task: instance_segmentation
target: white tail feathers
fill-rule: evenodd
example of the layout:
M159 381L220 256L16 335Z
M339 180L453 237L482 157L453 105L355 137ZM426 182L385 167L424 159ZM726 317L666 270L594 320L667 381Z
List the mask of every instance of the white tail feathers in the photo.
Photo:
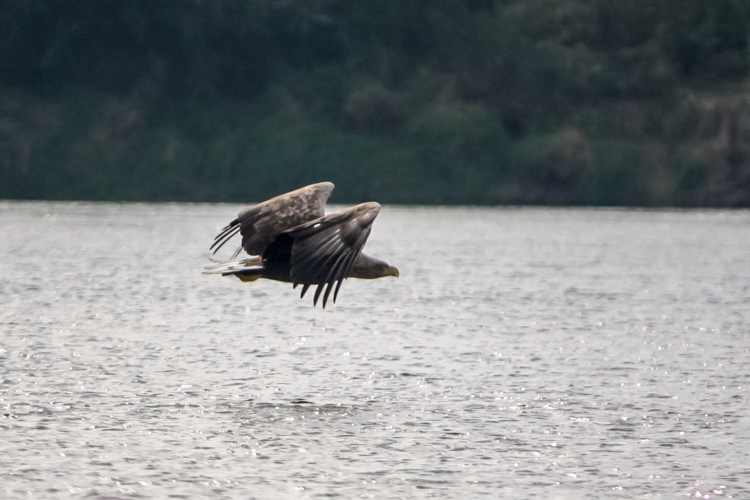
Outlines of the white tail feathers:
M215 259L211 259L214 264L204 266L203 274L219 274L226 275L242 273L246 273L249 275L255 275L260 276L264 270L261 257L255 256L250 258L237 261L221 262Z

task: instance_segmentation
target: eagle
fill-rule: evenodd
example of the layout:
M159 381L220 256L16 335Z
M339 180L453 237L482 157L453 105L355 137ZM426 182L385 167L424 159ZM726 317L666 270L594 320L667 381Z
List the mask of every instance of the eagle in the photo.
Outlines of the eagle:
M234 260L243 249L251 257L227 262L213 261L219 265L208 266L204 272L237 277L244 282L251 282L263 278L302 286L300 298L304 297L310 286L317 285L313 299L315 307L322 293L322 307L325 308L332 291L335 304L342 283L347 278L374 279L389 276L399 277L398 269L381 260L365 255L362 251L381 206L376 202L363 203L326 216L325 205L335 185L330 182L321 182L304 187L245 208L219 232L209 250L214 254L239 232L243 242L233 255Z

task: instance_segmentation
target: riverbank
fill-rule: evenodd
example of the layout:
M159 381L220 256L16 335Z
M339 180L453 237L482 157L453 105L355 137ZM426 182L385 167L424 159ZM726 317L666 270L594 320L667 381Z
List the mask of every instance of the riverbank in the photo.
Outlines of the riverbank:
M226 201L258 200L314 181L333 180L340 202L374 199L388 203L673 206L750 206L750 6L745 0L630 0L473 0L466 2L379 2L220 0L212 2L121 3L31 2L21 0L0 5L0 198L19 199Z
M687 92L669 109L634 100L613 102L601 107L580 110L564 123L515 137L508 133L501 119L476 104L450 99L431 102L409 119L387 131L357 131L309 119L291 97L265 106L216 101L169 105L158 111L132 100L104 95L69 95L45 99L23 91L5 89L0 94L0 197L12 199L62 199L172 201L243 201L263 199L269 195L312 182L329 179L337 184L341 202L373 198L388 203L673 206L750 206L750 107L743 96ZM350 113L361 122L375 119L388 103L371 102ZM384 96L367 96L374 101Z

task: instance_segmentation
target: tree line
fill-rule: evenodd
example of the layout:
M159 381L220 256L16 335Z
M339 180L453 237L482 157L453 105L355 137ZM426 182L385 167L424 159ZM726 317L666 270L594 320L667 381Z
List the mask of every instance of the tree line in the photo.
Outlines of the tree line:
M429 203L722 206L750 206L750 114L747 96L750 65L750 3L743 0L398 0L181 0L110 2L91 0L9 0L0 4L0 198L234 201L256 200L312 181L331 180L340 186L336 193L352 199L372 198L389 203Z

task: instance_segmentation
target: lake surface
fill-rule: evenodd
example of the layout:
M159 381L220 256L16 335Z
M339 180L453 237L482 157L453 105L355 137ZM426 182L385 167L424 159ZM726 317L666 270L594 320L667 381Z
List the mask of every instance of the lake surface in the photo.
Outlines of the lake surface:
M241 208L234 205L38 203L0 202L0 492L2 498L210 498L214 499L361 498L750 498L750 211L658 211L383 207L365 251L400 268L402 278L345 282L336 304L321 310L286 284L264 281L252 283L201 273L213 237Z

